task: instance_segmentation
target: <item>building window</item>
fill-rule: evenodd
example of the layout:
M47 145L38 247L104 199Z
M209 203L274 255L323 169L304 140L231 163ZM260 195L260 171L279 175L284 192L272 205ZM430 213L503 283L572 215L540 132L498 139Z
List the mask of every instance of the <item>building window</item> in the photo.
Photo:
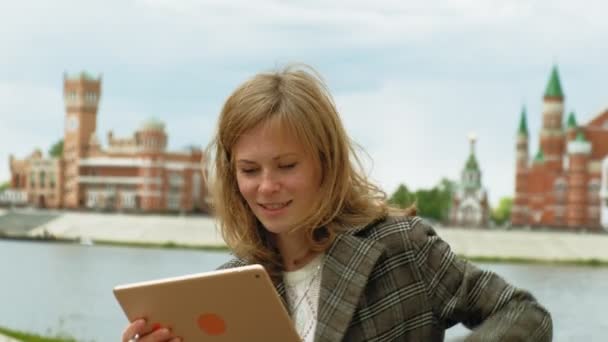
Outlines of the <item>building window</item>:
M557 193L562 193L566 191L567 186L566 181L562 178L560 178L556 180L554 186L554 191Z
M200 178L201 180L201 175L197 172L196 171L193 175L192 196L193 201L198 204L200 197L201 187L201 183Z
M182 187L184 182L182 174L178 172L173 172L169 173L169 184L173 191L174 190L178 190Z
M589 181L587 188L588 188L588 199L591 201L595 201L599 199L600 191L600 180L596 179L592 179L594 180Z
M46 186L46 174L45 176L44 171L40 171L40 187L43 188Z
M55 188L55 174L53 173L49 173L49 184L50 188Z
M555 198L557 203L561 204L565 202L566 196L567 185L565 179L561 178L560 178L555 181L554 186L554 190Z
M180 197L179 195L175 195L171 194L167 196L167 209L172 210L179 210L181 206L180 205Z
M93 192L88 192L87 195L87 200L86 205L88 208L92 208L96 207L97 201L97 197L96 199L97 194Z
M94 103L96 101L97 97L96 93L92 92L87 92L85 95L85 101L89 103Z
M76 101L77 95L75 91L70 91L69 93L68 91L66 98L68 102Z
M121 207L130 209L135 208L135 202L136 204L135 197L135 193L131 192L122 192L121 195Z

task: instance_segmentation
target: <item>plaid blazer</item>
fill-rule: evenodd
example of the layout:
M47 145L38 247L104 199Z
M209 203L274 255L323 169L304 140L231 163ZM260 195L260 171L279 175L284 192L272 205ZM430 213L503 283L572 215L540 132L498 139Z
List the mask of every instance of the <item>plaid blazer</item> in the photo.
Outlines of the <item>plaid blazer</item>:
M455 256L447 243L440 239L432 228L417 217L389 217L364 227L356 228L339 235L326 254L322 273L315 341L444 341L444 330L460 322L472 330L466 341L552 341L552 321L549 313L528 292L514 287L492 272L481 270L474 265ZM233 259L219 268L227 268L247 265L243 260ZM283 282L275 286L285 304L285 290Z

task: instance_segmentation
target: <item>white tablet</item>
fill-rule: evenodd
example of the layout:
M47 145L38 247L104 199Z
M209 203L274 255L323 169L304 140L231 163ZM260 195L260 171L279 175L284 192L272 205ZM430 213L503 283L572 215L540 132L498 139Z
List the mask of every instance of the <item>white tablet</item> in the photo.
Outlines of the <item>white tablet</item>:
M145 318L149 329L155 326L170 327L174 334L181 337L184 342L212 341L217 342L240 341L266 341L297 342L301 341L287 312L267 273L260 264L242 267L117 286L112 290L130 322L140 318Z

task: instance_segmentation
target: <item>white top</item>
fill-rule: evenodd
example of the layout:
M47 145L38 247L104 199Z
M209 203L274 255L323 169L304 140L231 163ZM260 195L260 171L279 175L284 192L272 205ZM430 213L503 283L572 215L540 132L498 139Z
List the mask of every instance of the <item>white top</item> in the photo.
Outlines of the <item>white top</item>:
M295 324L296 330L304 342L313 342L317 322L317 318L322 268L325 254L320 254L302 268L298 270L289 272L284 272L283 277L286 293L288 309Z

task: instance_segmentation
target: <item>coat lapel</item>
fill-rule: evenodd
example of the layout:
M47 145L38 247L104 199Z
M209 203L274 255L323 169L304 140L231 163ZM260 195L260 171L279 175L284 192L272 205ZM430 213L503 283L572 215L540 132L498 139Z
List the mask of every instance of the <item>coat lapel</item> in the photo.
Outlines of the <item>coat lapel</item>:
M326 255L322 273L318 316L315 337L315 341L319 342L330 341L341 341L351 321L353 314L359 303L360 297L367 283L368 278L373 268L384 249L380 243L355 236L348 234L339 234Z
M276 284L276 287L275 287L285 309L288 310L288 305L286 295L286 291L285 286L283 281L282 280Z

